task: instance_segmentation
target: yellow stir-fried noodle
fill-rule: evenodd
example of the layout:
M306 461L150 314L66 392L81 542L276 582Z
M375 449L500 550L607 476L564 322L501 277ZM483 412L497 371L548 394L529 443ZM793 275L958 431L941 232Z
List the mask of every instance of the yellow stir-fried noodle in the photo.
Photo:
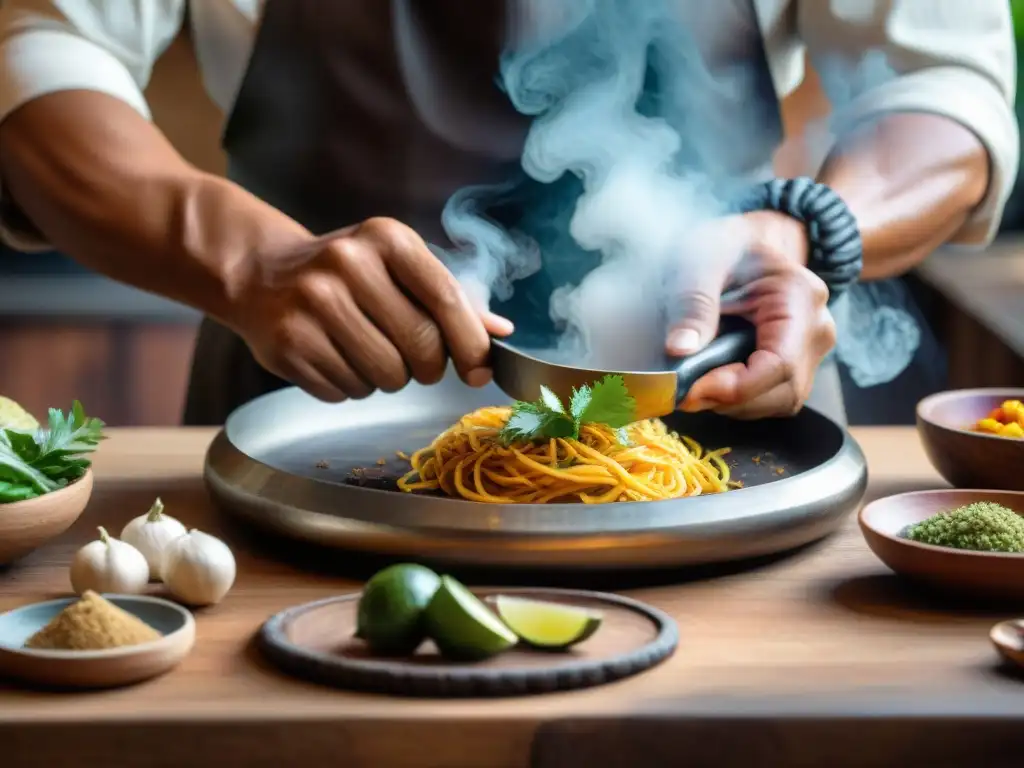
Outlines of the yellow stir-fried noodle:
M489 407L472 412L409 458L413 468L397 482L402 491L441 491L449 496L490 503L549 503L580 502L594 504L614 502L660 500L727 491L730 486L730 470L723 458L729 448L707 451L698 442L670 431L661 420L638 421L626 427L627 444L620 443L615 430L599 425L583 425L579 439L558 438L539 443L515 443L505 446L498 437L512 410L506 407Z

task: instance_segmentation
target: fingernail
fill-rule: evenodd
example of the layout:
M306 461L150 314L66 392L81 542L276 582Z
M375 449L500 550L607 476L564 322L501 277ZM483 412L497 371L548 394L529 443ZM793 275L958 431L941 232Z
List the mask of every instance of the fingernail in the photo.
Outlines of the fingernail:
M498 335L506 336L511 334L514 330L514 324L509 320L493 313L487 312L488 323L491 327L492 332Z
M466 383L472 387L482 387L489 383L492 379L492 369L484 367L471 370L466 374Z
M681 355L690 353L696 350L700 343L700 337L697 331L690 329L681 329L671 334L668 341L669 351L673 354Z

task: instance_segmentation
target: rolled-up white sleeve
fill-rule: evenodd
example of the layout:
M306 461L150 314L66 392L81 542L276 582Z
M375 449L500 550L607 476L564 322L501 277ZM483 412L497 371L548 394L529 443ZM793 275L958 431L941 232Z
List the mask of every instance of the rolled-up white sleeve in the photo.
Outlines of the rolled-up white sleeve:
M28 101L54 92L70 90L93 90L121 99L149 119L150 113L143 92L149 80L154 63L178 33L183 21L186 0L3 0L0 10L0 122ZM18 209L16 202L5 196L0 178L0 238L9 245L24 250L46 249L46 244Z
M1009 4L1004 0L891 0L882 3L863 0L798 0L798 30L833 108L837 130L891 112L924 112L946 116L974 132L990 155L990 184L984 199L950 242L963 245L984 246L995 236L1005 204L1016 181L1019 158L1019 131L1013 108L1016 88L1016 52Z

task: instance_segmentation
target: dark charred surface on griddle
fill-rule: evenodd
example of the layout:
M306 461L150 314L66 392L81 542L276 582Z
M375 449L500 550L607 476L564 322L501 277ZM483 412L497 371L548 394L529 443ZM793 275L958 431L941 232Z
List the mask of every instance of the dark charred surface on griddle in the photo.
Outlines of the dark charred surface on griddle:
M836 431L819 432L810 428L816 422L799 418L755 421L735 421L713 414L688 414L678 413L664 419L671 428L698 441L707 449L729 446L732 452L725 457L732 473L731 479L746 488L786 479L818 466L836 454L840 446L840 434ZM409 461L398 457L399 452L408 455L425 446L457 419L458 415L443 419L426 419L411 426L384 425L374 428L367 427L334 436L326 435L304 440L259 458L274 467L293 474L321 481L398 492L396 481L411 468Z

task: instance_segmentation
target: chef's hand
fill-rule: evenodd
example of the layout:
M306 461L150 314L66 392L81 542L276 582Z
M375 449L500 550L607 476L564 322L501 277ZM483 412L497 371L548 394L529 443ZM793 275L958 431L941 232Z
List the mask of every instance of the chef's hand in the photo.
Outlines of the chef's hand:
M286 263L264 256L239 302L242 316L232 323L263 367L327 402L363 398L378 390L396 392L413 379L426 385L442 379L449 355L464 383L479 387L490 381L488 333L505 336L512 331L510 322L474 307L454 277L413 230L393 219L373 218L354 226L323 249Z
M680 284L688 287L683 298L683 317L668 335L667 351L676 357L694 353L716 337L720 314L744 316L757 327L757 349L746 362L723 366L703 376L693 385L681 408L688 412L710 410L737 418L758 418L796 414L809 397L816 371L837 340L835 326L827 305L829 293L823 281L805 267L808 247L804 226L785 214L763 211L727 217L707 225L692 241L701 248L701 259L684 258Z

